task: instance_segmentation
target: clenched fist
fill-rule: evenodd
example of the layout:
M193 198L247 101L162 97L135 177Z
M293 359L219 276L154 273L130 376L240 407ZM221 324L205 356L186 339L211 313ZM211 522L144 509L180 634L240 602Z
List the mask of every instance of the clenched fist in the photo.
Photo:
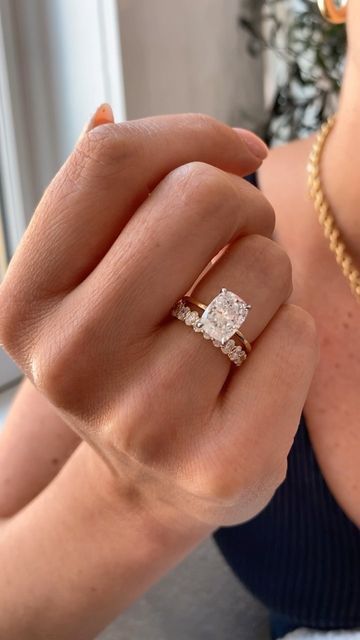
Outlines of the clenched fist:
M179 512L212 525L246 521L264 507L286 474L286 462L313 373L317 352L313 320L302 309L285 304L291 292L291 267L287 255L271 238L274 227L274 212L262 194L242 178L261 164L254 137L246 132L236 131L208 117L199 115L180 115L103 125L85 134L44 195L0 287L0 339L8 352L67 422L105 460L116 482L126 479L130 491L136 491L149 506L167 504ZM242 368L236 368L221 350L170 315L174 304L194 287L193 296L207 305L224 286L245 300L253 307L242 329L254 348Z

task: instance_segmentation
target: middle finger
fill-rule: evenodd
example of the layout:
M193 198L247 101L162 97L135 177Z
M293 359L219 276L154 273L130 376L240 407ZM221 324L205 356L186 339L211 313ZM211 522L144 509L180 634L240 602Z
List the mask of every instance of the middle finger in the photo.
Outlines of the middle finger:
M136 213L105 257L89 277L71 295L80 307L90 296L94 306L99 308L103 316L110 318L113 327L119 326L119 337L150 332L166 318L174 302L189 289L213 257L225 246L240 237L250 234L271 235L274 225L274 214L271 206L260 192L241 178L202 163L191 163L176 170L166 177ZM96 305L98 299L102 304Z

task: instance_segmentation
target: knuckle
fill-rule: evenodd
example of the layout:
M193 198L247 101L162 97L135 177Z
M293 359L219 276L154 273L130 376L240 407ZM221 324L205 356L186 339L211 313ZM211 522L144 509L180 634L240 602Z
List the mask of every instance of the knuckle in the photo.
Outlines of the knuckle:
M272 270L273 279L278 278L279 283L283 285L284 291L288 296L292 291L292 263L287 253L280 245L275 242L270 241L271 245L269 249L269 254L271 254Z
M286 478L288 465L286 454L281 457L273 452L271 458L267 460L265 459L256 461L245 478L242 488L242 496L245 497L256 505L261 505L261 509L266 506Z
M133 159L138 147L137 138L129 123L111 124L102 125L86 133L77 148L77 160L80 165L87 164L88 162L96 164L97 168L105 167L109 169L113 172L118 169L120 165L127 163Z
M240 469L235 482L234 474L229 471L223 462L213 465L207 469L207 490L210 495L217 500L219 500L230 503L236 500L242 481L242 471Z
M273 233L275 226L276 220L276 216L275 211L273 206L270 202L259 189L249 184L244 180L243 182L250 191L251 191L252 199L257 206L261 211L263 220L266 221L266 230L269 236Z
M0 287L0 343L12 358L26 374L32 377L32 362L35 354L48 332L48 328L53 321L59 302L59 298L43 299L39 296L38 291L31 281L34 277L34 271L24 269L21 259L17 261L15 256L9 268L5 279ZM50 334L49 342L54 342L54 335Z
M29 369L29 374L35 387L57 407L66 408L81 403L88 389L89 377L89 364L92 360L93 355L89 347L90 342L89 337L91 329L77 318L70 319L66 327L63 323L63 318L56 317L43 328L40 338L35 345L32 354Z
M65 365L67 358L65 352L57 348L52 344L51 349L48 343L43 342L35 348L31 358L30 367L30 377L35 387L45 396L49 399L57 406L63 406L64 400L67 396L68 392L66 385L72 377L68 375L71 367L71 361L67 361L68 366Z
M251 464L249 463L245 477L244 485L248 492L250 489L256 495L260 496L273 494L285 479L287 472L287 448L282 446L278 448L271 446L257 455L252 456Z
M167 177L170 182L170 187L175 187L176 193L182 198L183 202L187 204L191 203L192 209L200 215L204 212L208 211L210 206L213 208L219 206L229 199L233 193L225 174L220 170L212 166L202 162L195 161L183 165L172 171Z
M246 512L247 509L258 511L267 504L275 492L284 481L287 474L287 461L285 456L283 460L259 461L253 460L253 463L245 468L239 468L231 472L222 465L215 466L210 470L196 484L199 495L216 503L227 509L233 508L237 505L242 510Z
M205 113L190 113L185 116L188 121L190 126L193 128L210 130L211 131L215 130L218 131L226 126L218 120L216 118Z
M14 335L14 331L17 325L16 321L17 317L15 304L11 304L8 296L5 291L5 284L3 283L0 287L0 344L8 349L13 341Z
M260 276L264 279L271 279L272 282L276 283L277 287L283 291L285 296L289 296L292 290L292 263L287 253L279 244L268 238L258 235L253 235L243 240L244 246L249 256L249 260L253 261L256 265L257 269L261 270Z
M266 198L259 192L258 192L262 199L261 205L263 214L263 218L266 223L266 231L270 237L273 233L275 227L276 221L276 214L274 208L267 198Z
M26 358L25 354L30 347L33 330L32 327L34 323L33 316L27 305L24 304L22 300L13 295L14 288L12 284L5 281L0 288L0 343L11 357L23 368L26 364Z
M206 476L199 479L196 484L198 488L198 493L201 497L212 500L226 507L230 507L236 503L241 501L242 488L241 487L241 480L237 476L236 481L232 475L225 472L223 468L218 469L214 466L206 475Z
M246 429L237 440L237 448L229 450L215 460L211 458L207 459L207 463L200 467L196 485L201 488L201 495L230 508L237 504L246 508L252 504L256 510L258 504L266 504L277 489L286 478L288 454L293 442L293 432L289 433L289 437L276 442L271 439L267 442L260 441L253 436L254 431L250 420Z
M206 467L200 470L200 477L196 479L196 484L199 488L199 492L203 497L211 499L225 506L229 507L236 503L243 502L245 496L250 494L254 497L258 490L260 473L257 469L254 471L256 465L254 460L250 462L239 456L234 466L234 460L231 458L231 464L227 464L224 458L211 464L207 464Z
M245 207L246 219L254 219L254 215L261 223L261 235L270 238L272 235L275 227L276 217L274 208L270 202L259 189L254 186L244 179L239 182L241 195L243 196L243 207Z
M316 324L314 319L306 310L296 305L288 304L283 306L279 313L282 313L282 320L294 337L296 339L301 342L302 348L308 347L311 350L317 352L318 348L318 337Z

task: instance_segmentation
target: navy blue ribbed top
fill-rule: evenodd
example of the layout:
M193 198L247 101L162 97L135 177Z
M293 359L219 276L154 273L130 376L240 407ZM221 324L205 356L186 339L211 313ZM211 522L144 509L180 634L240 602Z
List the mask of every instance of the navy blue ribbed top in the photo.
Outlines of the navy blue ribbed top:
M360 626L360 531L343 513L328 490L313 453L305 423L303 418L289 457L287 478L265 510L249 523L234 527L220 529L215 535L215 539L229 565L244 584L274 612L287 616L296 624L319 629L350 629Z
M347 517L337 504L326 485L312 448L303 416L289 457L287 478L264 511L250 522L239 526L220 529L215 535L215 539L227 562L242 582L275 613L289 617L295 624L324 630L360 628L360 531Z

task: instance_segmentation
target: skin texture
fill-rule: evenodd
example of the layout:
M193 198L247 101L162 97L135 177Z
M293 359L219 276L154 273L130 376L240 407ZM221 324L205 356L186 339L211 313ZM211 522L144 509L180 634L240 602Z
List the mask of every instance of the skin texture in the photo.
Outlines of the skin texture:
M145 123L109 125L92 130L82 141L46 193L9 268L1 290L2 336L6 348L22 367L37 388L49 398L70 425L101 454L115 473L123 459L131 462L129 472L145 477L152 489L152 482L162 484L167 495L173 490L177 500L198 514L203 500L206 513L199 516L217 523L227 506L236 521L247 518L264 506L284 473L284 464L294 431L279 450L268 429L268 439L259 438L259 466L248 464L245 495L237 497L238 471L230 479L223 475L223 462L206 461L207 432L214 420L213 447L222 433L226 411L234 419L233 388L251 376L255 354L241 377L233 375L230 362L210 345L205 346L194 333L189 336L168 316L173 304L187 290L222 247L232 244L198 285L194 292L197 297L212 300L222 282L248 296L255 309L248 333L250 341L260 337L292 290L290 262L278 245L258 234L271 235L274 223L273 212L261 194L238 177L201 161L189 162L172 169L178 144L181 163L190 158L204 138L204 158L211 158L206 127L225 139L222 163L230 170L238 163L240 171L253 162L248 151L232 131L208 119L186 116L150 119ZM145 131L150 149L156 144L158 161L148 166L145 150L142 171L134 170L138 139ZM189 367L195 376L207 369L206 384L199 389L186 374ZM170 126L175 140L169 152L164 145ZM255 478L260 478L249 509L248 485L254 487ZM227 378L227 392L222 399L220 416L217 402ZM153 185L157 178L159 182L146 197L142 182ZM120 192L117 161L125 176ZM192 438L184 437L186 424L192 424ZM229 463L235 449L229 432ZM270 472L267 467L275 452L277 460ZM247 417L248 430L255 437L251 417ZM165 157L171 169L163 179ZM216 162L221 163L221 146L217 147ZM176 379L185 379L182 387L173 387ZM228 135L240 152L236 157ZM63 198L56 199L60 189L66 190ZM169 416L169 398L175 414ZM101 191L102 198L97 201L94 194ZM51 206L52 225L47 224ZM173 429L163 429L169 421ZM235 269L241 258L242 269ZM247 507L242 514L242 499ZM264 287L264 273L269 274ZM137 208L130 217L135 201ZM98 209L102 210L101 226ZM197 420L192 419L195 407Z
M56 629L55 638L90 638L214 528L223 523L243 522L264 507L284 478L286 462L317 359L317 341L313 320L300 308L285 304L291 290L291 265L285 252L271 240L275 215L264 196L240 178L259 167L261 159L253 153L255 139L202 115L159 117L120 125L106 124L86 130L70 158L49 187L37 209L0 290L0 336L6 348L24 370L37 391L25 384L14 406L3 439L3 461L10 454L16 433L28 433L29 459L36 451L32 427L23 428L23 407L26 399L44 415L38 422L38 437L45 437L45 422L55 436L46 440L52 459L56 450L55 434L65 429L59 459L60 474L43 462L42 472L34 463L27 474L28 490L5 463L0 486L12 486L12 497L3 500L4 519L0 541L2 608L0 631L9 639L49 637ZM254 307L243 330L255 346L243 369L235 371L225 356L169 314L173 304L196 283L194 296L210 301L223 285L240 292ZM16 467L26 469L24 448L13 454ZM209 267L210 260L226 246L226 251ZM47 421L48 401L56 413ZM65 423L78 435L70 439ZM39 391L46 399L36 405Z
M27 380L22 383L7 417L5 426L0 435L0 518L6 518L15 514L30 502L54 478L80 442L80 438L67 426L48 401Z
M0 513L4 519L0 552L3 571L1 589L7 599L2 602L2 634L11 639L48 637L65 638L89 638L204 537L212 528L184 511L180 501L167 503L161 490L143 495L119 468L115 480L113 473L87 445L78 446L80 439L68 426L64 419L27 380L16 399L0 442ZM261 186L277 211L276 237L289 254L293 263L294 301L309 310L315 318L320 336L321 358L305 407L311 440L329 488L350 517L359 524L359 454L357 381L360 371L357 355L359 343L358 309L326 245L307 194L305 169L311 141L303 141L272 152L260 172ZM360 260L357 163L349 163L360 138L357 103L359 92L360 57L358 32L360 21L360 6L352 0L349 6L350 48L337 125L328 143L323 165L323 177L328 197L354 257ZM256 405L264 412L258 420L260 434L242 431L240 449L240 434L227 432L231 446L224 448L224 437L213 441L213 427L202 440L200 451L224 451L222 482L216 481L215 495L227 496L233 484L227 451L237 448L236 465L243 466L245 458L257 458L257 444L264 434L261 430L265 418L282 412L289 399L280 389L274 414L274 398L262 393L258 374L265 364L257 347L257 370L235 397L247 402L246 416L252 416ZM175 323L167 328L165 345L168 350L170 337L175 340L171 365L192 338L191 351L201 360L196 375L203 377L210 365L194 336L180 333ZM261 330L259 315L253 315L246 328L248 333ZM289 427L284 421L284 428L272 429L272 436L289 438ZM142 438L135 439L137 449L147 454L149 441ZM174 454L159 434L155 442L164 445L166 462ZM235 402L230 421L239 427L239 408ZM14 518L5 519L16 513L38 494L37 499ZM247 279L233 281L233 288L246 286ZM224 366L223 361L215 351L216 367ZM57 606L48 601L48 592L54 594ZM143 549L141 558L133 553L136 548ZM259 389L255 401L252 392L257 384ZM341 313L334 313L334 300ZM35 566L39 579L34 583ZM76 455L66 461L77 447ZM240 473L239 486L244 480Z
M360 340L359 307L339 269L324 237L307 190L306 166L313 138L274 150L260 172L261 187L277 211L276 238L288 253L293 264L294 290L293 301L308 310L315 319L319 335L321 356L305 407L305 414L312 444L326 482L331 492L353 522L360 527L360 450L358 381L360 377L360 361L359 354ZM335 129L327 141L322 162L322 179L327 197L346 242L356 263L360 264L359 190L358 167L356 160L356 150L360 140L360 131L358 102L360 91L360 4L355 0L349 0L348 12L349 53Z
M358 309L327 248L307 194L305 166L312 140L295 143L271 152L261 171L261 185L277 212L277 238L289 253L293 264L295 284L294 300L309 310L315 318L321 341L321 359L306 406L306 414L312 442L328 485L340 504L354 521L360 522L358 507L359 479L358 475L359 441L357 425L358 403L356 381L359 373L358 348L360 340L357 318ZM23 390L19 394L8 420L8 429L1 435L0 502L2 515L9 515L46 485L79 441L73 433L69 432L60 416L52 411L50 406L26 381ZM360 235L358 221L358 182L356 162L348 162L360 137L357 106L360 87L360 48L358 35L360 20L360 5L351 0L348 9L349 53L337 124L328 142L323 162L323 179L328 197L353 256L360 260ZM334 300L341 313L334 315ZM286 171L286 183L281 179ZM331 291L328 286L329 278L332 282ZM322 305L318 304L320 290ZM45 441L47 446L38 446ZM56 458L60 463L51 463Z

